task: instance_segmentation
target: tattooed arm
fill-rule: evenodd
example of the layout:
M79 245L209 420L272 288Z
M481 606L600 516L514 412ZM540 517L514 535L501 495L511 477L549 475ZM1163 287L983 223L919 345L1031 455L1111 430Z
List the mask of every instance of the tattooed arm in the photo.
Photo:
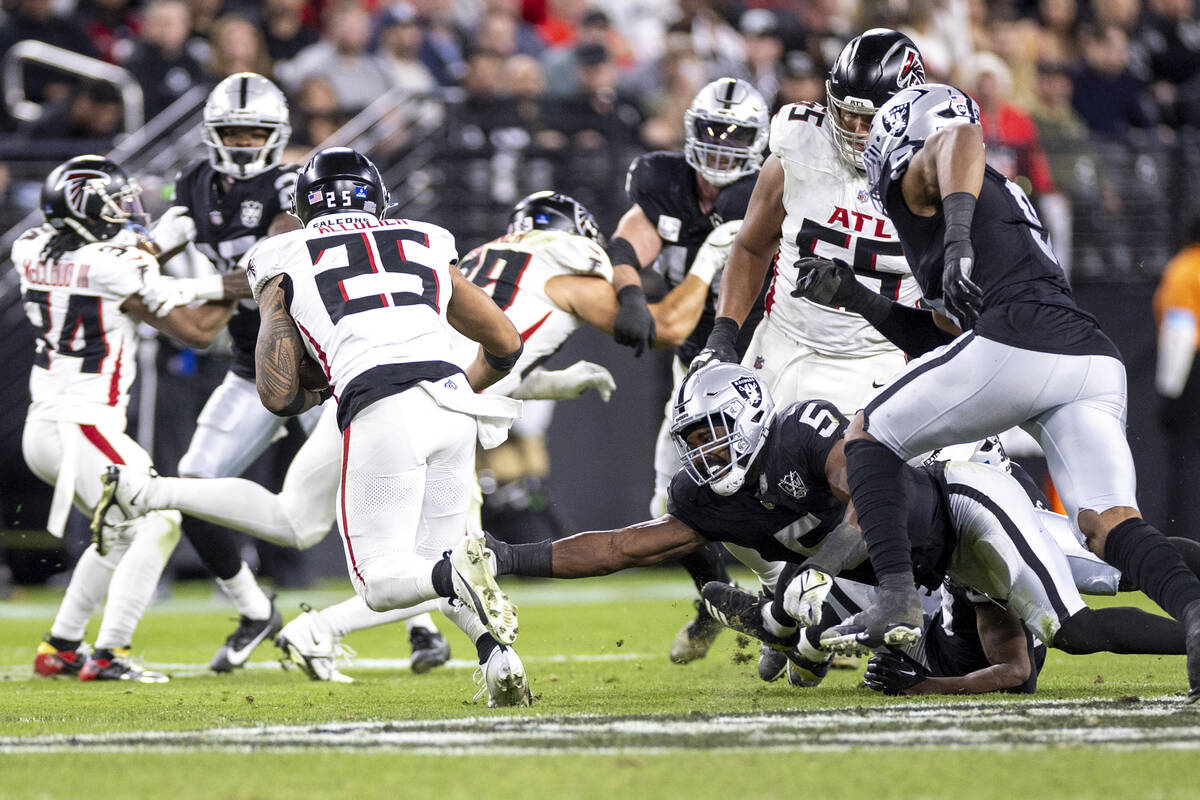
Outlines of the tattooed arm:
M287 277L281 274L265 284L259 294L260 326L255 353L256 383L261 402L272 413L281 416L297 415L322 402L327 394L303 388L300 382L300 364L306 354L301 338L285 304L285 295L282 284Z

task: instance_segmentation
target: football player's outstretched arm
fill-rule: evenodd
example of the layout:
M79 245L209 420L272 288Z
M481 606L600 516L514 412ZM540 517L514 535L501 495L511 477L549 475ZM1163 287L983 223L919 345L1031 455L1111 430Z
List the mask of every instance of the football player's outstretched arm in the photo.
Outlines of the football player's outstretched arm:
M555 305L611 335L618 310L618 304L611 285L599 276L577 275L560 275L547 280L545 287L546 294ZM689 275L661 301L648 305L657 327L654 348L676 347L684 342L699 320L709 288L708 283L697 277Z
M198 348L208 347L225 326L232 315L234 308L233 301L211 301L194 307L182 306L175 307L161 317L149 308L140 295L132 295L121 304L121 310L138 320L146 323L173 339L189 347Z
M978 633L990 666L959 677L930 677L912 687L906 694L971 694L992 692L1015 688L1026 682L1032 671L1025 631L1019 616L1006 606L987 604L975 606Z
M732 245L722 278L715 316L730 318L740 327L744 322L758 296L778 247L785 212L783 203L784 173L778 158L772 154L767 157L759 174L749 202L745 218Z
M552 578L576 578L603 575L630 568L655 565L669 559L684 556L707 543L706 539L678 518L668 514L654 520L647 521L616 530L583 532L567 538L554 541L552 547Z
M286 305L282 282L285 276L281 274L269 279L259 291L260 326L255 353L256 384L261 401L268 410L279 416L291 416L299 414L321 403L328 395L324 392L306 389L301 385L300 376L301 363L306 354L300 335Z
M474 391L481 391L502 378L513 368L523 349L523 343L519 334L509 319L486 293L465 277L459 269L451 267L450 271L452 283L452 293L447 310L447 320L456 330L481 345L480 351L465 373Z
M611 238L609 252L613 267L612 287L617 292L629 285L641 285L639 274L642 268L652 263L658 256L662 248L662 241L654 226L639 205L634 204L621 218ZM614 246L618 239L622 239L631 246L636 261L630 258L620 258L620 245Z

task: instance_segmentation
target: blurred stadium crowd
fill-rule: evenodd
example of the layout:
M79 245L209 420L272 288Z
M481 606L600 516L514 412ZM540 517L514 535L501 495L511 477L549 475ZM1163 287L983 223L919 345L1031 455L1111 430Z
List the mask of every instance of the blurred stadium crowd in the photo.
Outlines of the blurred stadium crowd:
M44 176L55 163L84 152L107 153L131 135L140 116L148 122L199 87L201 95L229 74L250 70L272 78L290 98L293 132L286 160L298 162L388 98L366 145L405 204L404 214L451 227L463 252L501 233L511 204L526 193L551 187L570 193L590 208L607 234L625 209L624 169L642 151L683 147L683 112L704 84L726 74L751 81L775 107L802 100L825 103L825 79L834 57L850 38L873 25L896 28L912 38L923 54L929 80L955 82L979 102L990 164L1026 188L1051 230L1058 256L1077 285L1138 282L1148 319L1148 294L1200 208L1200 20L1195 0L426 0L391 3L371 0L1 0L0 59L8 64L0 113L0 232L14 228L35 208ZM221 358L163 343L158 353L159 424L154 435L155 462L172 465L186 446L199 407L226 367ZM58 68L12 58L13 46L33 39L124 68L142 93L137 109L110 79L73 77ZM277 578L303 580L302 554L260 549L264 560L281 559ZM297 443L292 440L253 476L274 487ZM137 175L166 208L173 174ZM655 394L617 375L625 393Z

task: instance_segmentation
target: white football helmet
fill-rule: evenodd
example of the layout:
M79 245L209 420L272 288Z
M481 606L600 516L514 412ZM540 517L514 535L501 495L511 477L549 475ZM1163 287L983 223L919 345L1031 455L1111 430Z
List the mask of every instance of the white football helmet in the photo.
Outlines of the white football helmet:
M765 444L775 405L765 386L751 370L735 363L719 362L705 366L685 379L676 399L670 433L685 470L698 485L708 484L718 495L729 496L738 491L745 481L748 469ZM698 429L709 431L705 440L693 446L688 440Z
M926 140L937 131L955 124L967 124L980 125L980 113L974 101L964 92L946 84L925 84L912 87L897 93L879 109L873 117L863 158L869 187L875 200L882 208L882 199L879 194L881 177L886 169L892 179L899 177L914 153L923 146Z
M769 116L767 103L759 92L748 82L732 78L720 78L701 89L685 113L685 157L688 163L715 186L722 187L744 176L756 173L760 167L769 136Z
M244 72L231 75L220 82L209 95L203 111L203 138L208 149L210 162L215 170L238 179L246 179L261 174L278 163L290 137L291 130L287 100L282 91L268 79L255 73ZM219 132L226 127L265 128L270 135L262 147L231 147L224 144Z

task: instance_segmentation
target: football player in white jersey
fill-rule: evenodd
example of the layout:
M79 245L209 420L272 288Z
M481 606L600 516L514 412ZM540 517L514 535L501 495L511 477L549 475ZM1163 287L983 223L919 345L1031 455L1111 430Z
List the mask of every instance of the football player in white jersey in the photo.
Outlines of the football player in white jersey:
M342 434L341 478L337 501L337 516L352 584L367 606L378 611L409 608L429 600L458 597L462 605L441 601L439 607L476 642L492 696L507 695L501 704L529 703L530 695L522 664L510 646L517 635L516 608L500 590L488 569L481 530L468 530L477 437L486 448L500 444L520 410L519 400L477 393L509 373L523 353L522 337L492 299L461 275L453 236L441 227L416 221L383 219L390 197L377 168L364 155L347 148L327 148L315 154L299 173L293 212L306 228L266 240L251 251L247 271L262 318L255 357L257 391L265 407L279 416L299 414L337 392L337 422ZM480 343L475 357L465 371L454 362L452 329Z
M193 308L175 308L159 318L141 297L170 279L159 277L158 262L131 226L144 226L138 187L116 163L99 156L79 156L52 170L42 187L41 206L47 222L24 233L12 247L12 258L20 278L26 313L39 334L30 383L31 402L21 442L25 459L35 475L55 487L47 528L60 536L71 502L90 515L105 492L100 477L109 462L149 471L151 457L125 433L128 393L136 372L136 327L140 320L193 347L206 346L224 326L233 310L229 303L209 303ZM179 535L179 513L160 510L118 530L97 529L98 538L81 556L49 633L35 655L35 673L45 676L78 675L81 680L166 681L166 676L143 669L128 658L132 635ZM93 652L89 656L82 642L89 619L107 593L108 601Z
M814 255L847 262L861 285L890 299L914 307L921 298L892 224L871 201L861 155L874 111L902 88L924 82L924 67L917 47L903 34L883 28L869 30L849 42L840 53L827 80L827 106L803 102L784 106L772 119L768 155L758 176L743 223L734 239L722 277L714 324L704 348L692 363L691 370L715 360L738 361L736 344L770 267L775 266L764 313L740 362L755 371L781 405L817 396L833 402L843 414L853 415L877 389L905 366L905 354L855 312L818 304L793 294L799 278L809 271L801 260ZM742 549L733 551L759 574L768 590L779 571ZM760 675L777 675L784 665L782 658L764 650Z
M554 192L538 192L520 201L512 212L508 234L471 252L460 265L470 280L490 294L524 335L524 352L511 374L485 390L524 399L567 399L595 387L606 399L616 386L607 370L586 360L553 372L541 366L584 321L610 333L619 307L609 281L610 265L591 213L570 197ZM341 454L334 407L329 407L289 468L282 491L276 495L249 480L162 478L134 470L121 470L118 495L132 515L168 507L243 531L280 545L307 548L321 540L333 524ZM312 679L348 681L334 666L341 639L351 632L404 618L410 611L373 612L358 596L329 608L303 613L283 629L277 642ZM711 273L698 270L650 308L656 319L659 347L677 347L692 330L708 296Z

